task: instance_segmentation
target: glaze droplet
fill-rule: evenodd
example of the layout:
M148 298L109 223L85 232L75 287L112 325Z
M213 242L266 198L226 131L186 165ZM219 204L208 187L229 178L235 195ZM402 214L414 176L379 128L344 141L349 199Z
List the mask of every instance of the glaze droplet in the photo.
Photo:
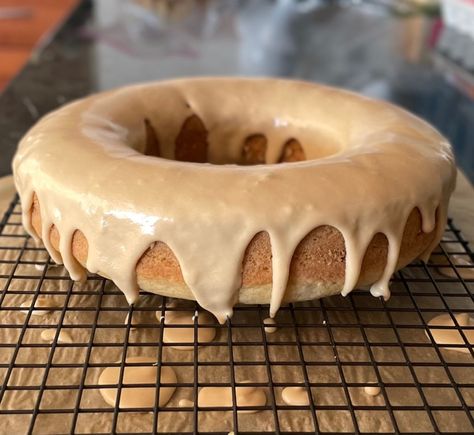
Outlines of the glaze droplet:
M265 332L271 334L276 332L278 328L274 325L276 325L276 321L272 318L270 317L263 320L265 326L266 325L270 325L264 327Z

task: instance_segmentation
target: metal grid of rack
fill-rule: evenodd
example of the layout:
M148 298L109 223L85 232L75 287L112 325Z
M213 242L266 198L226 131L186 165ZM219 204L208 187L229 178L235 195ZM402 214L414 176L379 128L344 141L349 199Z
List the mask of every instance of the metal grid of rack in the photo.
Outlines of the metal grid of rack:
M266 334L263 321L268 315L268 308L260 305L236 306L233 318L223 325L215 325L218 332L214 341L203 345L197 342L198 328L207 327L194 322L194 339L192 351L175 350L184 343L163 343L164 328L180 327L166 324L154 314L176 309L166 298L146 294L136 306L128 307L121 292L104 278L92 274L84 284L72 282L62 267L54 267L46 251L25 234L21 226L19 200L15 198L0 223L0 379L0 432L7 433L229 433L324 433L361 432L412 433L472 432L474 428L474 352L465 335L473 326L461 330L454 316L458 313L474 313L474 280L463 279L460 272L464 266L455 265L451 259L454 254L473 260L473 252L450 220L440 249L429 264L414 263L396 274L392 283L392 298L387 302L373 297L366 291L355 291L345 298L338 296L317 301L283 306L277 316L278 332ZM156 388L155 406L149 408L122 409L105 405L98 391L97 377L107 365L120 367L117 404L122 390L136 386ZM156 357L157 383L149 385L124 384L122 379L127 356L143 354ZM429 319L440 313L449 313L465 342L465 353L448 350L456 345L437 345L427 324ZM196 407L198 390L204 386L232 386L234 405L227 408L200 408ZM235 387L241 385L265 388L267 400L266 406L243 408L235 404ZM178 377L175 396L166 406L159 407L160 372L164 366L172 366ZM304 386L310 400L308 406L289 406L282 401L281 390L288 386ZM60 305L48 316L36 316L34 305L39 295L54 298ZM46 327L56 331L52 343L46 343L37 337ZM77 337L72 343L58 342L59 332L66 330ZM369 398L364 392L365 385L381 386L381 394ZM437 273L440 266L452 269L454 278ZM188 398L194 404L184 408L178 405L178 398ZM132 330L131 320L124 322L127 313L136 323L137 331ZM199 307L191 302L185 307L193 312ZM258 410L254 415L241 411Z

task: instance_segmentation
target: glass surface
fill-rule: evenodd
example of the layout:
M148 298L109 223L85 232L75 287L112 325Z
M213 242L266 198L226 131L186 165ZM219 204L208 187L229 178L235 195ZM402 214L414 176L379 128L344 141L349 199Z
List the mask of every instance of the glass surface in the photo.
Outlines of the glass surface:
M355 90L369 96L390 100L405 107L431 122L453 142L459 166L474 180L474 103L468 92L474 95L473 87L446 63L435 48L441 39L439 19L420 12L395 11L385 6L391 2L367 2L304 0L297 1L285 0L236 1L231 0L183 1L172 10L163 6L166 2L100 0L95 2L84 2L62 29L44 49L35 54L28 65L0 97L0 176L10 172L10 161L19 138L42 115L66 102L93 92L135 82L189 76L217 75L278 76L311 80ZM146 8L142 4L155 6Z

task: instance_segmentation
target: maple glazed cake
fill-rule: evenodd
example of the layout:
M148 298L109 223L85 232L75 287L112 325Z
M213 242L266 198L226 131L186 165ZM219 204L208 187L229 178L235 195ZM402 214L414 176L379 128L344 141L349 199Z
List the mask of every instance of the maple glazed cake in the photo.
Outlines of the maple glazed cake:
M417 258L427 259L441 237L446 222L448 199L454 188L456 171L451 147L444 137L422 120L393 105L342 90L309 83L276 79L201 78L139 84L93 95L67 105L43 117L21 140L13 164L15 183L21 199L24 227L34 238L41 239L54 261L64 264L73 279L82 280L87 270L111 279L133 304L140 289L163 295L196 300L222 322L231 314L234 303L269 303L272 316L283 302L306 300L339 293L346 295L357 286L370 285L373 296L389 296L388 284L393 272Z

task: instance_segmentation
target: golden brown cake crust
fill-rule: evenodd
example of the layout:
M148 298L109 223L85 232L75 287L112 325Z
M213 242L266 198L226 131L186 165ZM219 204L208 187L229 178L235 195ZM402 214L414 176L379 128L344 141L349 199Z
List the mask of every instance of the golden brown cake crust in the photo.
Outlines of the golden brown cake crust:
M285 301L307 300L332 294L339 293L344 283L346 253L342 234L334 227L326 225L314 229L301 241L295 251L291 262L289 283ZM136 265L137 280L143 290L171 296L192 299L192 294L184 282L179 263L172 251L165 243L158 241L144 253ZM246 249L242 264L242 286L239 296L240 302L253 303L268 303L271 291L272 277L272 266L271 245L268 233L260 232L254 236ZM430 244L435 236L435 232L423 233L421 229L421 216L418 209L414 209L408 218L401 245L398 267L403 267L423 252ZM382 274L386 262L388 242L385 236L380 233L375 235L365 254L358 285L365 285L376 281ZM73 235L72 251L75 258L85 267L87 257L88 247L87 240L83 233L78 230ZM32 224L37 234L41 234L41 222L40 205L35 194L31 210ZM59 246L59 234L53 224L50 233L51 243L56 250Z

